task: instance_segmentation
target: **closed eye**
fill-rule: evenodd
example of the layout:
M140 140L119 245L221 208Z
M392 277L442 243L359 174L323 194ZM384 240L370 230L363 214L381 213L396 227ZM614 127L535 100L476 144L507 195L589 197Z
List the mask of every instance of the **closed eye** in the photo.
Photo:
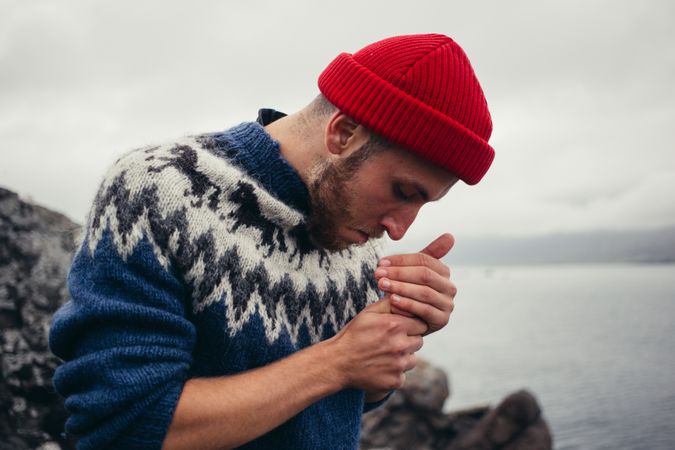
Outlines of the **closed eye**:
M400 184L396 183L392 185L392 190L395 197L400 200L406 202L412 202L415 198L419 192L408 192L404 191Z

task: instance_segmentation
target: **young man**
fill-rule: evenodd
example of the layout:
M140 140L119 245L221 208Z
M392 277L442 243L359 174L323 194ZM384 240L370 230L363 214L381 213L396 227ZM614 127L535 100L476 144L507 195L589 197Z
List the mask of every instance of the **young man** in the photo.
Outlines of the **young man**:
M388 392L401 386L424 336L447 324L456 290L441 259L454 244L451 235L442 235L419 253L380 257L378 239L386 232L394 240L401 239L424 203L441 198L459 178L472 185L482 178L492 161L491 120L481 88L463 51L452 39L441 35L412 35L384 39L354 54L340 54L319 77L321 96L292 116L262 109L258 122L242 124L224 132L194 136L172 144L136 150L122 157L108 173L96 197L81 248L74 261L68 282L72 298L55 316L49 340L53 352L65 360L53 379L71 414L65 428L79 438L80 448L217 449L241 446L253 449L329 449L357 448L361 413L384 401Z

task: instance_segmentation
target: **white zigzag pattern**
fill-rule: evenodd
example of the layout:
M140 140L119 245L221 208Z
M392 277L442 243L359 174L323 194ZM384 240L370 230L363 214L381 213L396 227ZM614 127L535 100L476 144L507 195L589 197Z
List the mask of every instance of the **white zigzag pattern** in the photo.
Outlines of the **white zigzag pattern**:
M185 138L180 141L145 151L141 149L133 151L120 158L107 174L98 194L107 191L116 177L125 172L126 187L130 192L130 201L145 188L155 184L158 189L158 208L163 219L184 208L187 213L187 227L183 231L192 243L198 237L209 232L214 236L216 260L235 246L244 264L243 270L248 273L261 263L269 276L269 284L273 285L287 275L292 282L294 292L303 292L311 282L320 296L327 291L330 279L341 292L348 293L347 282L350 276L358 282L362 280L361 267L364 262L370 267L375 267L381 250L381 243L377 241L351 248L351 252L328 253L328 264L321 264L321 254L316 251L309 253L300 262L301 255L297 254L289 261L293 240L286 232L303 220L302 215L274 197L249 176L226 160L205 150L192 138ZM295 323L291 323L283 301L278 301L273 315L269 315L258 292L254 292L237 321L233 302L234 292L226 273L206 298L193 298L193 308L196 313L214 302L224 301L226 306L227 328L233 337L256 312L263 320L268 341L273 343L285 329L295 345L302 326L306 325L313 342L319 342L322 328L327 324L338 330L345 326L336 319L335 308L341 308L345 321L357 313L355 299L347 298L339 299L340 305L328 305L319 324L313 322L308 304L304 306ZM115 247L120 256L125 260L144 237L150 240L157 260L167 271L178 246L179 232L172 234L168 249L161 249L152 237L147 209L133 225L124 242L117 218L117 209L112 201L106 205L97 228L93 226L93 216L89 220L89 251L93 254L106 228L110 230ZM233 233L229 231L234 223L228 214L238 207L227 199L241 179L252 185L264 216L281 227L290 250L287 254L276 249L267 257L268 247L256 244L261 242L261 230L243 226ZM186 145L195 150L198 156L197 169L221 189L216 211L209 209L205 201L196 206L197 198L184 195L191 189L190 180L173 166L148 176L148 168L156 168L176 156L170 152L177 145ZM201 253L189 272L184 274L186 281L197 285L209 270ZM377 293L370 288L365 294L367 305L377 300ZM216 190L212 186L201 198L206 198ZM150 155L155 156L151 161L146 160ZM302 270L296 270L302 261Z

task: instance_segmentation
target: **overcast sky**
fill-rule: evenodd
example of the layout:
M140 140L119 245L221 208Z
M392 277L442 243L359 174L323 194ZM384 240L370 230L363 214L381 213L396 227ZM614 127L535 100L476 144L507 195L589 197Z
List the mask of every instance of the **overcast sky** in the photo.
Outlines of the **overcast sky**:
M456 185L442 202L425 207L410 232L410 239L423 239L447 230L458 236L525 235L585 230L654 228L675 223L675 1L336 1L104 1L0 0L0 184L82 223L105 169L123 152L143 145L165 141L190 133L220 130L255 118L258 107L272 107L292 113L317 95L316 76L340 51L354 52L370 42L398 34L436 32L452 36L468 53L488 100L495 127L491 143L496 150L495 163L482 182L476 186Z

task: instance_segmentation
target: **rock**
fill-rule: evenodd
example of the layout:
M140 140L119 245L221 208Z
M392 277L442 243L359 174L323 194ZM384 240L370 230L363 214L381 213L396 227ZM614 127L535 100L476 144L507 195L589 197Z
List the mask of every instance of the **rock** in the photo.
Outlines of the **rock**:
M552 448L551 435L535 398L525 390L509 395L497 408L479 407L452 413L443 413L443 405L449 394L446 374L422 361L413 371L409 372L404 386L393 394L382 407L364 415L362 423L361 448L365 450L386 449L392 450L425 449L470 450L547 450Z
M76 245L75 238L81 228L61 214L27 203L10 191L0 188L0 370L2 374L0 381L0 449L69 449L75 447L61 436L66 415L61 398L55 393L51 381L58 359L49 352L47 340L49 324L53 313L67 298L65 279Z
M547 426L542 417L540 408L534 396L525 390L521 390L506 397L497 408L490 411L467 433L459 438L448 450L480 450L485 449L534 450L550 449L552 445L552 439Z
M445 373L441 370L430 365L425 361L421 361L418 365L418 370L408 372L406 378L405 388L402 393L408 403L417 409L424 410L432 412L441 410L450 393L448 379Z

